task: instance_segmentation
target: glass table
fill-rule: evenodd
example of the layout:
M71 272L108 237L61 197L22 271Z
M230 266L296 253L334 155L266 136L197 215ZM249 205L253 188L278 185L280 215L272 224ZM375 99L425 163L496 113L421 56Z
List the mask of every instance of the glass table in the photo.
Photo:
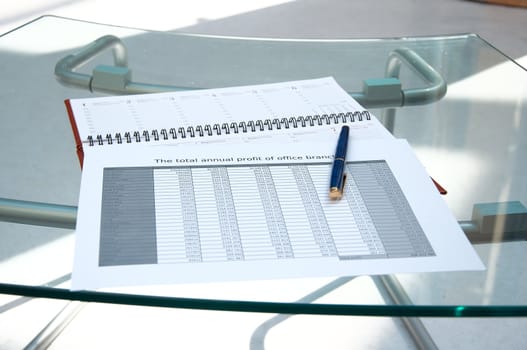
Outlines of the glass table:
M378 346L406 347L408 340L423 348L446 347L461 340L470 331L479 332L481 316L498 332L507 333L509 342L525 342L518 335L527 328L527 273L525 259L527 228L527 71L476 35L359 40L282 40L218 37L146 31L45 16L0 37L2 126L0 130L0 198L0 321L10 325L18 312L24 320L32 318L34 326L21 322L33 336L31 346L69 340L67 331L56 338L67 324L89 324L103 334L117 334L103 326L136 317L137 331L178 312L174 326L184 329L177 339L217 345L218 339L255 348L280 344L292 346L333 346L349 343L349 329L368 329ZM217 87L306 79L333 75L336 81L380 118L396 137L407 139L431 175L449 191L444 198L486 266L486 271L343 277L336 279L306 279L141 287L75 292L69 290L73 253L75 214L80 182L80 170L63 99L119 93ZM132 81L115 89L93 84L99 65L126 67ZM367 97L365 85L372 80L384 82L399 81L406 99ZM173 333L164 323L150 329L147 338ZM51 307L35 320L34 303L41 300ZM443 323L450 318L468 318L462 324ZM376 339L382 329L396 338ZM110 35L109 42L100 45L99 38ZM98 327L88 315L96 315ZM478 341L488 345L484 336ZM401 328L409 333L400 336Z

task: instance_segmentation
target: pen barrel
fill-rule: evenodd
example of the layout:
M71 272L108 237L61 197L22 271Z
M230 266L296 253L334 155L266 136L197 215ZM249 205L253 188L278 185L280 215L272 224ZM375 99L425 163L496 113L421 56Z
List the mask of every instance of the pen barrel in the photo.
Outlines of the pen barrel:
M335 153L335 158L338 159L340 158L345 159L346 157L348 144L349 132L349 126L346 125L342 127L339 137Z
M330 181L330 188L336 188L340 191L341 191L343 186L345 165L345 161L343 158L339 158L334 160Z

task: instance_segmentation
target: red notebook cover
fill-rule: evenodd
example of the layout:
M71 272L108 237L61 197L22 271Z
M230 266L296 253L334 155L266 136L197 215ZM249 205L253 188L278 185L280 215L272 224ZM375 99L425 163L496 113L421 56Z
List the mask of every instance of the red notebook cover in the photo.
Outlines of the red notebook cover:
M65 103L68 116L72 129L75 140L76 146L76 150L79 161L82 170L84 156L83 145L74 116L69 99L68 99L63 102Z

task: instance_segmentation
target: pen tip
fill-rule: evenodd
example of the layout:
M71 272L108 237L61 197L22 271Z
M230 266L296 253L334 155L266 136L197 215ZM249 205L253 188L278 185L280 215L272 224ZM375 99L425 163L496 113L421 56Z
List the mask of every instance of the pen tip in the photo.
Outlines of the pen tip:
M341 191L337 188L331 188L329 194L329 198L332 200L337 200L341 199L343 195L342 191Z

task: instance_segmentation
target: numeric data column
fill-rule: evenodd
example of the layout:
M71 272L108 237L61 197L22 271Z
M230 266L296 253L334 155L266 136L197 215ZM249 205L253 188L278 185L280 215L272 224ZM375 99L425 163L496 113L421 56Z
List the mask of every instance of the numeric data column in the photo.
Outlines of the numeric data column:
M278 196L269 167L255 167L253 169L257 184L258 184L258 190L263 207L270 238L274 248L275 248L277 258L293 258L294 256L286 225Z
M221 233L221 238L227 260L244 260L244 255L243 250L234 203L233 196L229 179L227 168L223 167L214 167L209 169L210 174L213 186L218 218L218 228Z
M321 204L319 197L307 166L303 165L295 165L290 167L294 175L296 185L301 196L304 207L306 211L306 217L311 227L313 237L319 248L321 255L326 257L337 255L336 247Z
M202 260L198 219L195 205L194 190L192 178L192 173L190 168L160 168L154 170L154 181L155 187L158 254L159 263L168 263L197 262ZM181 230L183 226L183 234L178 234Z

